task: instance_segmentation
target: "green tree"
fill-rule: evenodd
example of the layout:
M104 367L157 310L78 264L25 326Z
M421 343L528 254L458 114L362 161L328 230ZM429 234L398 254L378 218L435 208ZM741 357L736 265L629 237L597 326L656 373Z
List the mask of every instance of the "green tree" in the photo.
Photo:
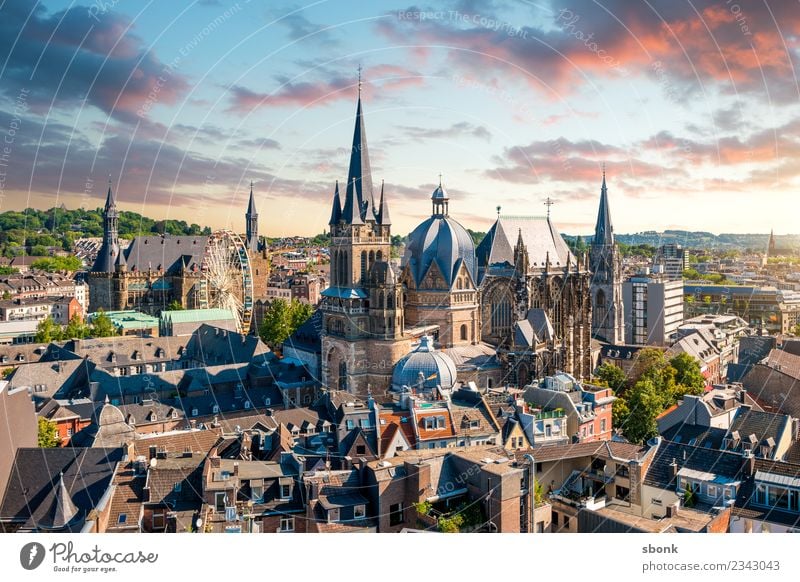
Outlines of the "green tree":
M298 301L297 299L292 299L290 306L290 329L291 327L290 335L307 320L313 315L314 309L312 305Z
M62 335L63 339L79 339L86 338L90 332L89 326L87 326L79 315L75 314L70 320L64 329Z
M167 307L167 310L172 311L179 311L184 309L181 303L177 300L172 300Z
M57 447L60 442L57 425L53 422L43 417L38 417L38 446L44 448L50 448Z
M107 337L118 335L118 330L111 320L101 308L92 319L89 329L89 335L94 338Z
M444 516L440 516L437 521L438 531L442 533L459 533L460 529L464 522L464 518L460 513L456 513L453 515L448 517Z
M680 353L669 360L671 366L675 369L675 380L677 384L683 387L683 394L689 393L690 394L699 395L703 393L705 388L706 383L705 379L702 375L700 365L698 361L687 353Z
M612 403L612 427L615 429L624 429L629 416L630 412L626 399L620 396Z
M606 362L597 369L595 376L603 382L617 394L623 392L627 382L627 378L624 372L621 368L610 363Z
M266 310L259 330L259 334L264 342L273 349L280 347L285 340L291 335L291 311L290 304L285 300L280 298L273 301Z
M656 418L663 411L664 398L658 391L654 382L650 378L645 378L636 383L630 391L627 398L628 402L629 413L622 428L625 435L630 441L637 443L643 443L658 434Z
M12 268L14 267L4 266L0 266L0 274L1 276L5 276L14 274L18 272L18 269Z
M47 316L37 324L37 329L34 341L37 343L47 343L60 340L63 332L60 326L56 324L51 316Z
M31 264L31 268L48 272L55 272L62 271L73 272L81 269L82 265L81 260L74 256L69 256L67 257L48 257L37 260Z

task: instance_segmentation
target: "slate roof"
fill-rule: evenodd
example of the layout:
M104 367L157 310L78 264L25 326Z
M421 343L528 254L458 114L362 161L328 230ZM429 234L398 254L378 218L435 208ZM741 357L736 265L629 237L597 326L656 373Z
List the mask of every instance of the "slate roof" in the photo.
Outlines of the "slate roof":
M553 270L564 267L569 259L570 264L575 265L576 260L553 223L547 217L509 217L499 216L478 246L476 252L480 273L493 274L493 267L514 266L514 248L520 232L527 251L531 271L541 271L548 256Z
M42 361L17 367L9 378L9 389L30 387L32 393L38 397L51 397L58 393L66 394L74 387L84 385L88 376L94 367L80 359L71 359L53 362L49 361ZM36 385L43 385L45 390L36 390Z
M473 281L477 281L475 247L471 236L461 224L448 216L434 215L424 221L413 230L409 237L403 262L409 269L417 287L434 264L437 266L448 288L452 286L461 264L465 265Z
M514 326L514 345L528 348L533 348L539 343L545 342L553 339L555 335L553 327L545 310L538 308L529 309L525 319L517 321Z
M782 350L774 349L769 352L767 357L763 363L767 366L773 369L800 381L800 356Z
M39 524L45 521L54 504L59 480L63 476L63 481L71 501L77 510L79 518L75 519L70 529L81 528L87 514L95 508L110 486L118 464L122 460L124 452L122 448L73 448L66 447L49 449L41 448L21 448L17 450L7 487L0 508L0 520L19 523L24 530L37 530Z
M177 274L184 268L189 270L200 269L204 250L209 237L203 236L145 235L136 237L124 252L124 256L130 271L162 270L169 274Z
M710 473L731 479L741 479L745 477L743 458L740 454L722 451L711 448L693 446L665 441L661 441L654 458L643 480L645 484L661 488L674 490L677 486L676 478L673 474L671 464L675 459L680 469L688 469Z
M112 497L107 530L112 532L116 530L138 530L142 512L142 503L145 480L145 475L136 475L133 466L133 462L126 462L124 466L120 466L114 479L114 493ZM124 516L121 524L120 516Z
M772 507L762 507L755 503L755 493L756 477L761 476L765 473L771 476L780 476L792 479L800 479L800 464L761 459L754 459L753 475L745 479L738 492L732 514L739 517L776 523L792 528L800 527L800 513L793 511L787 511Z

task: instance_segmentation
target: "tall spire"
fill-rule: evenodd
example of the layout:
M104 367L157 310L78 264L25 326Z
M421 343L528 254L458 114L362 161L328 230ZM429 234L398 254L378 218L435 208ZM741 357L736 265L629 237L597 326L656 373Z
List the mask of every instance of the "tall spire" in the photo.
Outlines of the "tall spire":
M361 98L361 79L359 70L359 94L357 103L356 120L354 131L343 214L346 221L350 222L350 217L358 213L359 217L355 224L363 223L367 218L365 211L367 201L374 208L373 186L368 151L364 119Z
M246 214L246 242L248 250L254 252L258 251L258 213L255 204L253 188L253 183L251 180L250 185L250 194L248 208Z
M111 178L109 177L107 196L103 212L103 242L92 268L92 272L102 272L107 273L114 272L120 250L118 232L118 225L119 215L117 210L115 197L111 185Z
M771 230L768 242L768 256L774 256L776 252L776 243L774 235L774 229Z
M593 243L597 245L613 245L614 241L613 228L611 220L606 181L605 172L605 168L603 168L603 175L601 189L601 194L594 239Z
M331 214L329 225L333 225L338 224L342 217L342 213L340 197L338 180L336 180L335 190Z
M384 183L382 179L381 185L380 202L380 206L378 214L378 222L380 225L389 226L391 225L391 220L389 212L388 205L384 192Z

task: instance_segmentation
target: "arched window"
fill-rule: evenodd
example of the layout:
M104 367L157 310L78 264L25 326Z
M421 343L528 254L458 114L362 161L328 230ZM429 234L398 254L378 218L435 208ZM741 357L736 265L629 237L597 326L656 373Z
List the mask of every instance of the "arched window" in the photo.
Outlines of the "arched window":
M606 296L604 292L601 288L595 295L595 302L593 310L593 314L595 325L595 327L604 327L607 314Z
M362 250L361 255L361 262L360 266L361 272L361 283L363 284L366 282L368 269L367 266L367 252Z
M339 364L339 371L338 386L340 390L347 390L347 364L343 359Z
M506 289L494 293L490 304L491 310L491 333L495 336L504 337L510 334L512 326L512 308L510 292Z
M386 308L389 309L393 309L394 307L394 298L393 293L390 292L387 296L386 304Z
M376 253L375 257L376 261L382 261L383 259L382 251L378 250Z
M460 330L460 337L462 341L464 341L468 340L468 328L467 324L462 324Z
M369 262L368 264L370 270L375 261L375 253L374 251L370 251L369 254Z
M462 290L463 288L463 282L461 278L458 278L457 281L457 288L458 290Z
M379 307L382 308L382 309L386 307L386 299L384 291L380 291L379 296L379 301L378 299Z

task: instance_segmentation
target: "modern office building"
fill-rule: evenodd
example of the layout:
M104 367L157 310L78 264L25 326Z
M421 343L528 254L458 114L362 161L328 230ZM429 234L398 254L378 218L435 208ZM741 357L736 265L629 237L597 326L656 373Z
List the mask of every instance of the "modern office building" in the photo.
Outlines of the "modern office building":
M677 333L678 328L683 322L683 280L670 280L665 273L644 273L627 279L623 285L623 303L625 307L625 344L664 346L670 344L672 339Z

